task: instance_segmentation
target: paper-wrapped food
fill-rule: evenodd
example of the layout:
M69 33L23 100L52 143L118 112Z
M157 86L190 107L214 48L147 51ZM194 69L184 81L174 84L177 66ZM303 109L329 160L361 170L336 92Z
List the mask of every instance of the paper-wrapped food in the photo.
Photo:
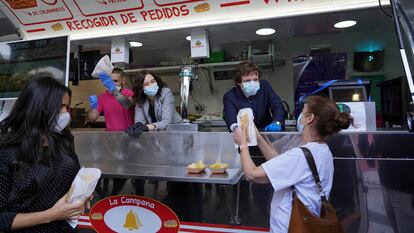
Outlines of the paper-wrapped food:
M82 167L77 174L74 180L68 193L67 192L66 202L71 203L78 201L83 201L89 198L92 194L94 190L101 175L101 171L96 168L86 168ZM76 227L78 220L66 220L74 228Z
M214 163L209 165L209 167L212 173L215 174L220 174L225 173L227 169L230 166L226 163L223 163L219 161L217 161Z
M245 108L238 111L237 120L238 125L242 131L246 134L247 145L250 146L256 146L257 142L256 133L253 120L254 120L252 109L248 108Z
M112 72L114 68L112 64L108 55L106 55L100 59L94 69L91 75L96 78L100 77L99 76L99 73L103 72L109 74L107 75L111 75Z
M204 171L207 166L207 165L204 164L202 160L201 160L196 163L192 163L187 166L187 172L190 173L195 173L193 174L204 172Z

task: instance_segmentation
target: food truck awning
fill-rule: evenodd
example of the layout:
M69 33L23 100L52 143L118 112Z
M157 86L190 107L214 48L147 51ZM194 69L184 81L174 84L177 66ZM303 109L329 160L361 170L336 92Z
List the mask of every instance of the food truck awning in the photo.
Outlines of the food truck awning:
M378 6L378 0L219 0L128 0L124 1L104 0L91 1L37 0L23 1L9 0L1 0L0 9L19 30L26 39L71 34L71 40L78 40L156 31L240 22L301 15L368 8ZM389 0L381 0L383 5L389 5Z

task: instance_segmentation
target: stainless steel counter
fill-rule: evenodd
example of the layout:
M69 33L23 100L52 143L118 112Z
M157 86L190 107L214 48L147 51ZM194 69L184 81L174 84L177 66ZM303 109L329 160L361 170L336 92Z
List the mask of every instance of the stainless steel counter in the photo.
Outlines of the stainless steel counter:
M137 139L129 137L123 133L113 133L98 131L90 132L75 131L75 145L81 164L86 167L96 167L102 170L105 176L117 177L140 178L159 180L168 180L175 181L226 184L236 184L241 176L241 164L231 136L228 132L153 132L145 133ZM374 131L372 132L358 132L342 133L332 138L327 142L336 159L387 158L413 158L413 145L414 135L403 131ZM277 133L263 133L281 153L301 144L301 136L296 132L279 132ZM206 173L198 174L187 174L186 165L199 161L209 164L219 161L228 163L230 167L225 175L214 175L207 169ZM367 142L372 143L367 150Z
M156 180L224 184L236 184L239 180L241 176L241 166L238 154L234 147L232 139L228 133L160 132L153 132L145 133L137 139L132 138L122 133L94 132L74 132L76 151L82 166L99 168L103 172L104 176L134 178L140 178ZM188 174L185 166L200 160L209 165L219 160L229 164L229 168L225 174L221 175L213 174L207 168L205 173L197 174Z
M398 232L396 223L412 232L414 228L413 218L414 214L414 181L413 177L414 163L414 134L403 131L373 131L371 132L345 132L331 138L328 143L334 157L334 179L330 199L346 232ZM204 183L235 184L240 179L241 173L239 157L229 132L157 132L143 134L139 139L133 139L120 133L94 132L74 132L77 151L82 165L100 168L106 176L119 177L141 177L147 179ZM249 186L240 181L237 186L239 190L231 216L231 224L238 224L239 211L242 219L254 219L254 225L261 219L267 223L269 215L261 215L268 210L272 190L256 184ZM209 174L187 175L185 167L190 163L202 160L207 163L212 163L219 159L230 164L229 174L221 176ZM301 144L301 136L296 132L278 132L276 133L263 133L276 148L283 152ZM197 206L205 200L210 200L208 207L223 205L214 203L224 196L233 197L232 186L224 185L228 192L217 194L217 198L211 196L214 192L199 189L193 204L201 209L206 207ZM195 211L189 207L191 195L185 196L181 193L169 193L171 200L168 205L174 205L177 212L182 206L182 213L203 213L203 211ZM219 223L228 215L220 215L214 210L210 218L205 216L211 213L206 210L200 221ZM176 200L181 197L181 201Z

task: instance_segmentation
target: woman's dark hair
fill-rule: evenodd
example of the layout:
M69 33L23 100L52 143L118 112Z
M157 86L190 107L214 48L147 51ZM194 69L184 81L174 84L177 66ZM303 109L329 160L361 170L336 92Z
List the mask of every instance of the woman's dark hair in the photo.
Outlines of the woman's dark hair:
M159 76L154 73L147 71L140 71L134 79L133 90L134 93L133 98L136 103L140 106L142 106L147 99L147 97L143 89L143 85L145 78L145 76L149 74L153 76L158 85L159 89L155 96L160 97L162 90L162 88L167 87L166 83L162 81L162 80Z
M314 114L316 122L315 123L315 127L318 132L318 134L322 137L328 136L336 133L342 129L346 129L353 123L353 119L349 113L344 112L340 112L335 102L328 98L320 96L311 96L306 99L307 107L309 112Z
M42 73L31 76L29 83L23 88L8 117L0 122L0 126L1 146L2 148L11 146L17 148L16 159L16 170L36 164L44 164L49 165L54 157L66 154L76 159L74 149L73 136L68 129L64 129L60 134L53 131L56 125L65 92L70 96L71 92L70 89L61 84L48 73ZM47 140L48 148L44 148L45 138Z
M243 62L238 65L237 66L235 71L234 78L235 85L236 85L242 82L242 76L247 75L252 72L256 71L260 73L260 71L257 65L251 62Z

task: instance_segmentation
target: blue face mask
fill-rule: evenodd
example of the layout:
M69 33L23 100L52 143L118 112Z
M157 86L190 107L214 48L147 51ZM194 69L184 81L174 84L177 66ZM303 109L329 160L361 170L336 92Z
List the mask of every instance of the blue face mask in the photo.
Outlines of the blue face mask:
M150 96L152 97L156 95L159 89L158 85L156 84L158 83L155 83L149 86L145 87L144 88L144 94L148 95L146 96Z
M304 128L304 126L301 122L302 116L302 112L298 117L296 127L299 132L303 132Z
M260 89L260 82L256 81L246 81L248 82L243 82L243 90L247 96L248 97L256 95L256 94Z

